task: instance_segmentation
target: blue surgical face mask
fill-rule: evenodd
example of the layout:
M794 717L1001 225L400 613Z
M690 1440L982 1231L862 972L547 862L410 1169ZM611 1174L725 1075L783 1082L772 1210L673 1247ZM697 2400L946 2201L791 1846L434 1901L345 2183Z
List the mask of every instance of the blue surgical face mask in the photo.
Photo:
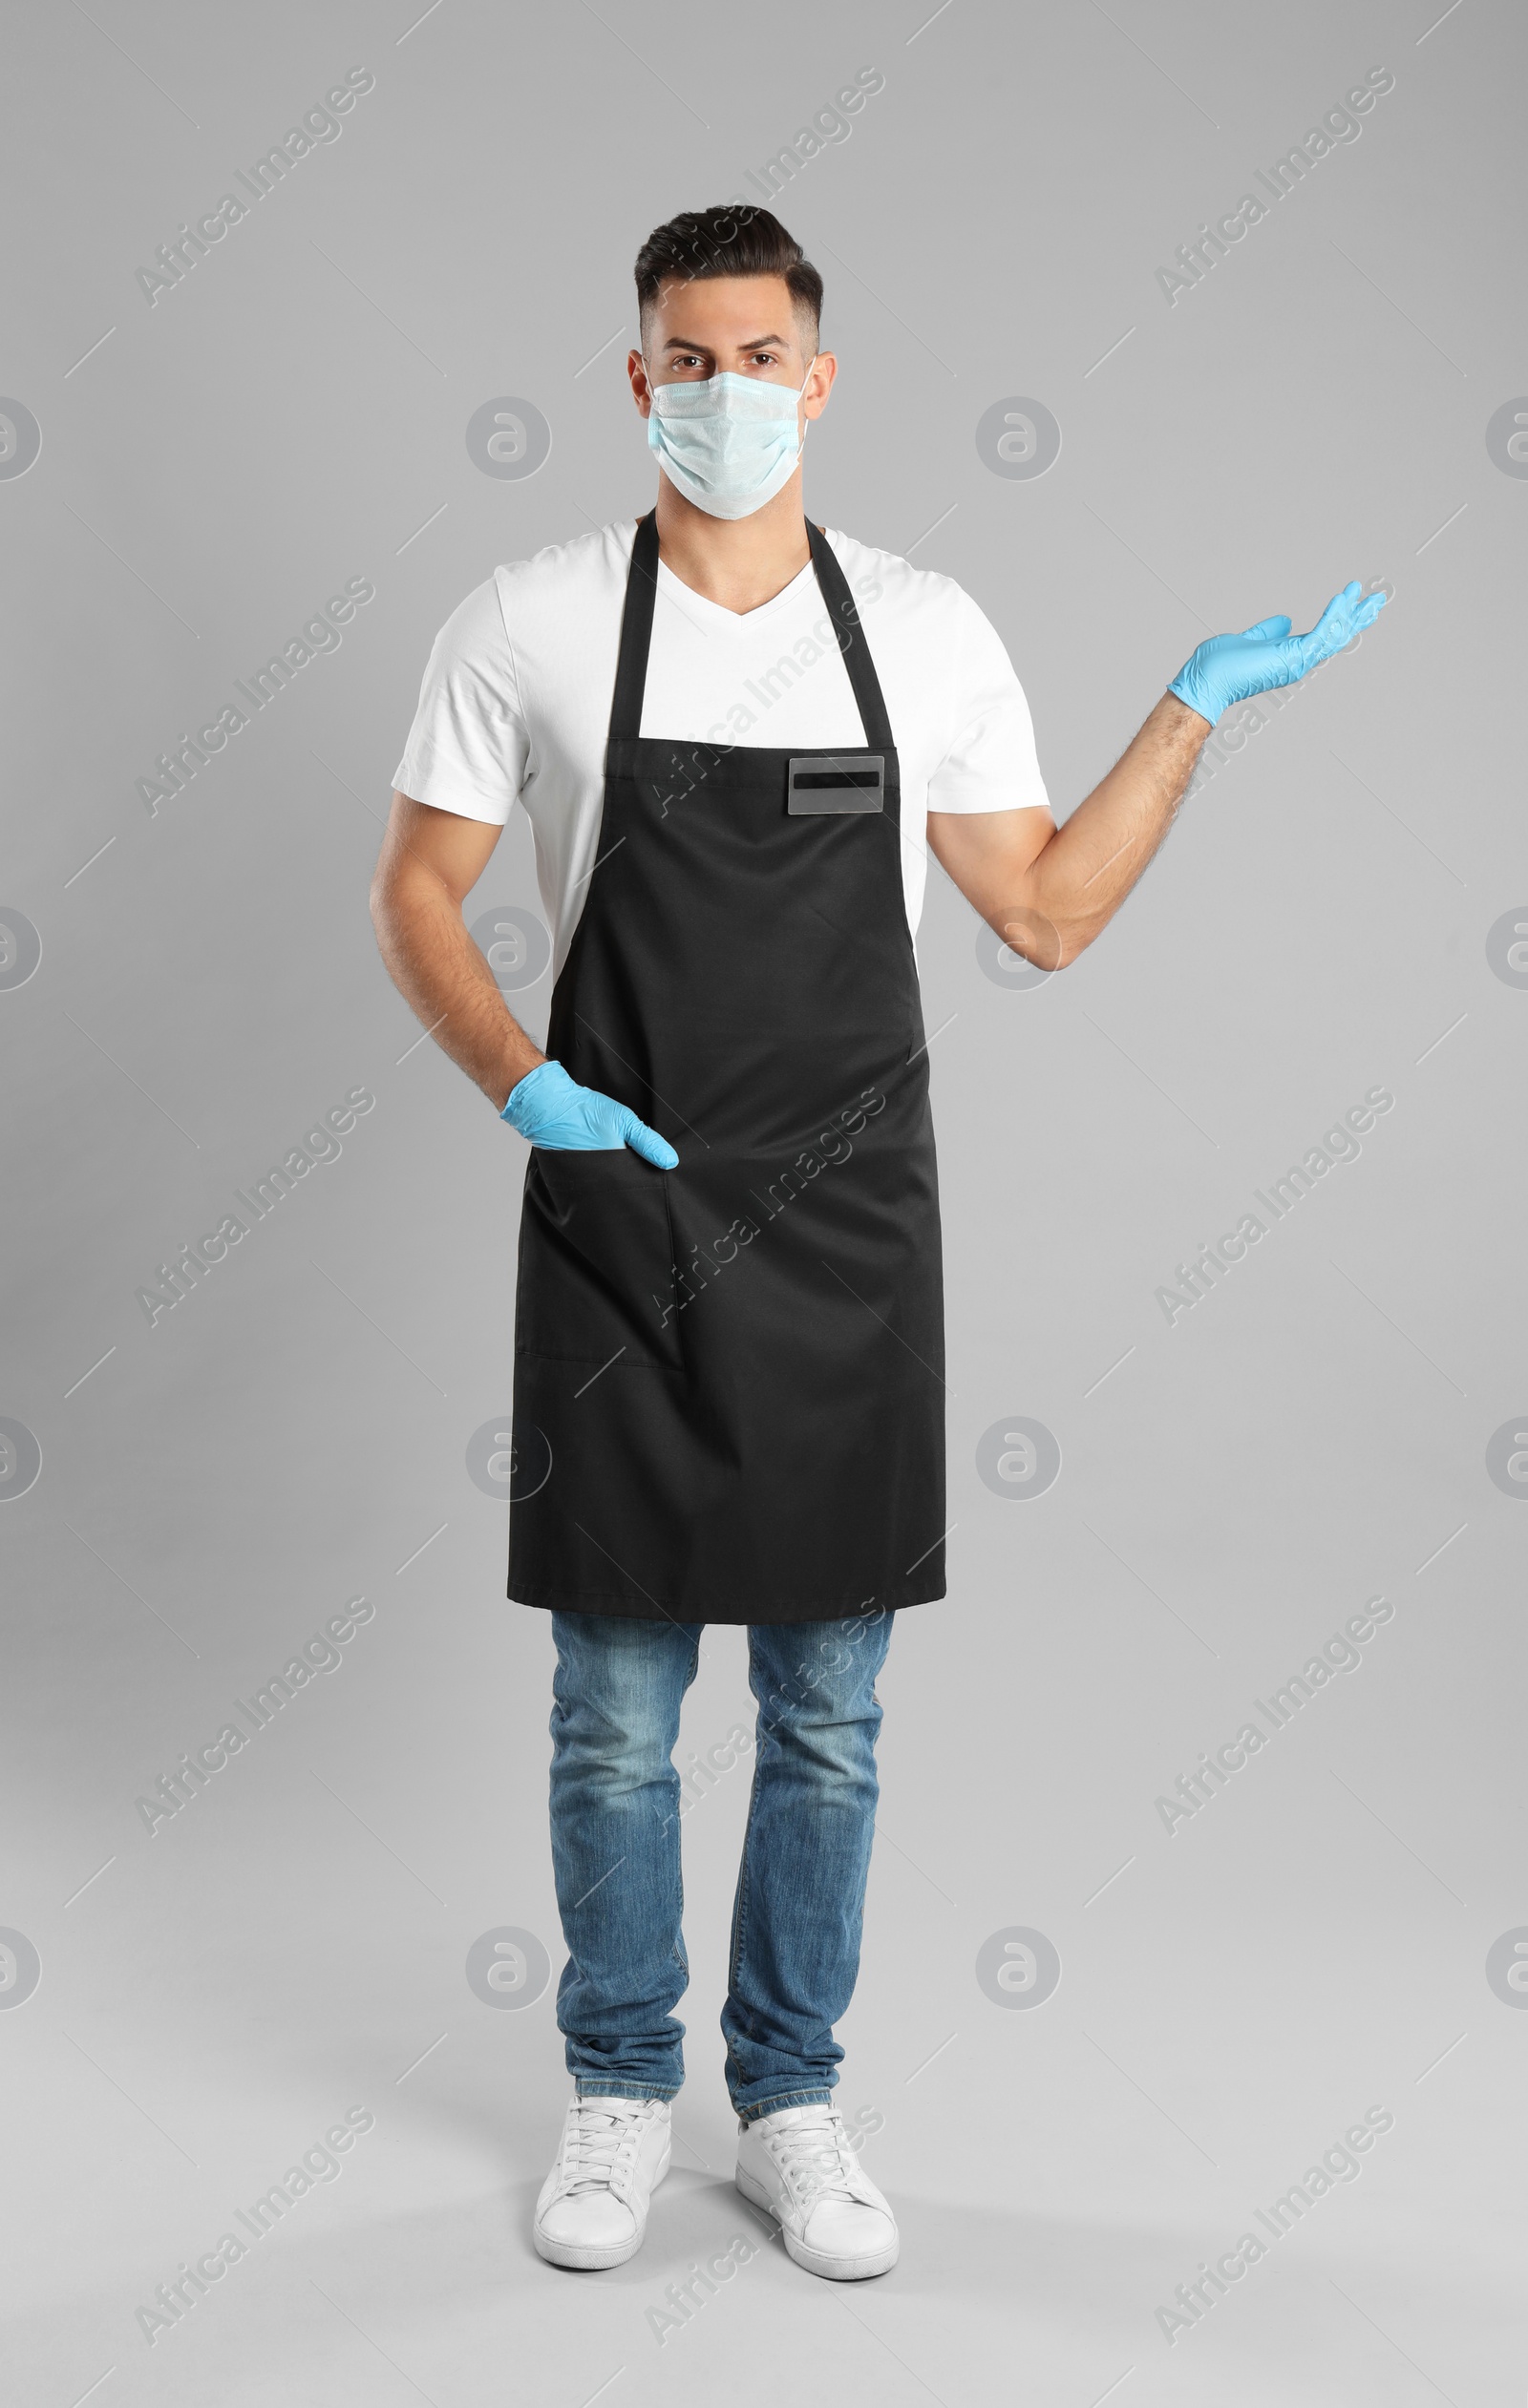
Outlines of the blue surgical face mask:
M677 490L706 514L733 521L753 514L779 493L794 472L799 456L798 406L806 383L797 389L724 371L707 380L652 385L652 410L647 421L647 443Z

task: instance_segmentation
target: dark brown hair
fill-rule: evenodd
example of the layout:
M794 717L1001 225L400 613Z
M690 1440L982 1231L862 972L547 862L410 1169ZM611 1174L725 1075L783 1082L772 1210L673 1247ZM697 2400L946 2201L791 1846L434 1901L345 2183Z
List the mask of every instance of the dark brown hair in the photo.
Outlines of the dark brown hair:
M798 311L812 320L815 334L819 324L823 294L822 277L777 219L771 212L739 202L682 213L652 231L637 254L635 275L640 317L644 324L665 280L699 281L723 277L776 276L784 279Z

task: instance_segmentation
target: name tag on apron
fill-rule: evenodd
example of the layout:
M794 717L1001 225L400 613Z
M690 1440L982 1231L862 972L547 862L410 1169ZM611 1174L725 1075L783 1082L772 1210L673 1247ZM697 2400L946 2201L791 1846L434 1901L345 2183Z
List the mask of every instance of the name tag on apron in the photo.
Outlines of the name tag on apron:
M884 754L852 753L841 757L822 754L788 759L788 813L795 815L818 815L881 812L884 807Z

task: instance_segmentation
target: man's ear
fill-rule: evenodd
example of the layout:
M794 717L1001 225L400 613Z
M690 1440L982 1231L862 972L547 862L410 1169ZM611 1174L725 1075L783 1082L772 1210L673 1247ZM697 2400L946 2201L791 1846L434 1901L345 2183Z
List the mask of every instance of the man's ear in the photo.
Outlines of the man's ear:
M635 405L643 416L649 414L651 407L651 386L645 358L640 349L633 349L628 354L626 369ZM640 375L646 387L646 391L639 391L637 379Z

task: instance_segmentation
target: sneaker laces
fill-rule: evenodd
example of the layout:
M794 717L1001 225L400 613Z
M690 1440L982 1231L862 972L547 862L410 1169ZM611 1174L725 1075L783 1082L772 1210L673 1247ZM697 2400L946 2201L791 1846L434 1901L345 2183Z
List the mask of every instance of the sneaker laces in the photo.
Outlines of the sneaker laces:
M563 2151L564 2189L570 2193L618 2186L617 2176L627 2171L635 2149L642 2108L636 2107L628 2114L595 2108L580 2100L574 2102Z
M854 2200L858 2195L855 2186L857 2169L839 2112L835 2106L824 2109L822 2121L787 2125L769 2136L769 2148L796 2196L803 2202L832 2196Z

